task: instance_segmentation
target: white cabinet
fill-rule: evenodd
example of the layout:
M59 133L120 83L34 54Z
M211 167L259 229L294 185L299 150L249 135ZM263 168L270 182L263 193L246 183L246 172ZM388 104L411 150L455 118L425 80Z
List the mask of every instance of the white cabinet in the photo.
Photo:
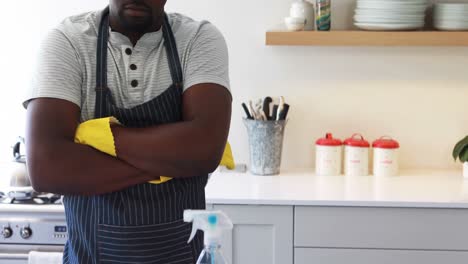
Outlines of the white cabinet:
M293 206L261 206L239 205L213 205L214 210L221 210L227 214L233 222L234 226L232 233L226 234L223 238L223 251L228 262L234 264L293 264Z
M312 206L275 206L241 205L214 205L207 208L224 211L234 223L233 232L223 236L223 251L229 263L236 264L392 264L463 264L468 263L468 209L356 207Z
M343 207L327 207L295 206L295 264L372 264L376 263L383 264L460 264L468 263L468 230L465 226L468 221L468 209L403 208Z
M296 248L295 253L295 264L443 264L466 264L468 260L468 252L458 251L429 251L407 250L388 250L354 249L334 249L312 248Z
M435 250L447 250L468 251L468 209L402 208L349 207L327 207L295 206L295 247L331 248L355 248L388 249Z

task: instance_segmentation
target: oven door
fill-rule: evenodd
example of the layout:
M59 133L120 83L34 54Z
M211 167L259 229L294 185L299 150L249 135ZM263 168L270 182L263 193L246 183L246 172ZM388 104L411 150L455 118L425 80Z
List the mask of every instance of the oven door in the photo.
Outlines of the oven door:
M0 264L28 264L28 258L29 252L33 251L46 252L58 252L62 253L65 247L61 246L53 246L31 245L10 245L0 244Z

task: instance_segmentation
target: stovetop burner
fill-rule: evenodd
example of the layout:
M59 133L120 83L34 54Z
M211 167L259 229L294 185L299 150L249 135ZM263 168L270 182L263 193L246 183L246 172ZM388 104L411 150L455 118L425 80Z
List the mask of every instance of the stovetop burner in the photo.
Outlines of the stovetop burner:
M13 191L6 193L0 192L0 204L30 204L28 205L36 204L40 205L45 204L61 204L62 202L61 196L57 194L48 193L26 192Z

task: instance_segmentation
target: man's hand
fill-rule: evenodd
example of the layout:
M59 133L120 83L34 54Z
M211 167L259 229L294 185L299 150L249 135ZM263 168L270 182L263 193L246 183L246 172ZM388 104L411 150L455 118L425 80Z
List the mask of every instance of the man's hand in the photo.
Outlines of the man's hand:
M106 117L102 118L89 120L79 125L76 132L75 137L75 142L81 144L90 146L102 152L112 156L117 157L115 146L114 137L110 126L119 125L118 120L113 117Z

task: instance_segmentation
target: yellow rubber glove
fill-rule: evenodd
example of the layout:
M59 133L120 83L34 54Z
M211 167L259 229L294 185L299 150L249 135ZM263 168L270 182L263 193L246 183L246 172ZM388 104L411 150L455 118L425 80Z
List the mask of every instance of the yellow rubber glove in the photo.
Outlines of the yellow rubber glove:
M112 117L105 117L107 118L94 119L84 122L78 126L75 136L75 143L77 143L90 146L100 151L112 156L117 157L115 145L114 137L111 130L111 124L120 124L116 118Z
M228 141L225 149L224 152L222 159L220 163L221 166L225 166L227 169L231 170L235 169L235 163L234 158L232 152L231 146L230 145Z

